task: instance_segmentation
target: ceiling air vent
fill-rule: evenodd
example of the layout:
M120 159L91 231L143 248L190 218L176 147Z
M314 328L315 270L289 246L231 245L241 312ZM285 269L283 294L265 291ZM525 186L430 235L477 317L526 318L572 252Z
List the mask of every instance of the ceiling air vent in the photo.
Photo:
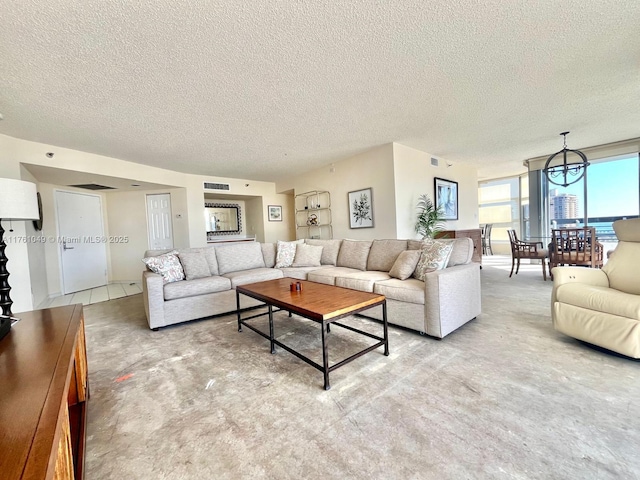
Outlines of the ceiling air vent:
M431 157L431 165L434 166L438 166L439 164L438 159L433 157Z
M205 189L214 190L224 190L228 191L230 190L230 186L229 184L217 183L204 182L204 187Z
M92 183L90 184L84 184L70 185L68 186L73 187L91 190L104 190L115 189L115 187L106 186Z

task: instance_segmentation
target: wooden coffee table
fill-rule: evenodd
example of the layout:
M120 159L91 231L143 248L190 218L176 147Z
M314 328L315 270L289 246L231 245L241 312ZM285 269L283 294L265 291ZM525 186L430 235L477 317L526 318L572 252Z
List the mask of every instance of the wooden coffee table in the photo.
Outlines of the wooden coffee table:
M279 346L324 373L324 390L330 389L329 376L330 372L381 346L384 346L384 355L389 356L386 299L384 295L358 291L345 288L289 278L285 278L238 286L236 288L238 329L241 333L243 325L270 340L272 354L276 353L275 345ZM280 310L289 311L289 317L293 313L321 324L323 363L319 364L284 344L275 338L273 322L273 313ZM338 326L374 339L379 342L329 367L328 340L331 324ZM379 305L383 308L383 338L338 322L339 319ZM240 307L240 293L265 303L268 308L268 312L242 318ZM269 321L269 335L248 324L247 320L268 315ZM301 282L301 291L291 291L290 284L297 281Z

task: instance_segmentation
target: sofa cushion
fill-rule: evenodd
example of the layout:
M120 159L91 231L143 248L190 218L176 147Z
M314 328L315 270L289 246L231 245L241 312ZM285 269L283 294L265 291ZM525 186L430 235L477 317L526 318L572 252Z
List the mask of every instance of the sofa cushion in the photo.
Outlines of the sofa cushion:
M305 242L306 244L316 246L322 246L323 250L321 260L321 265L336 265L339 252L342 240L338 239L339 240L306 239Z
M297 244L303 243L305 241L303 239L295 241L288 242L282 241L277 241L277 248L275 268L279 268L288 267L292 266L295 257L296 249Z
M273 268L275 266L276 258L276 243L261 243L261 248L265 265L265 267L269 268Z
M612 254L602 269L606 274L609 279L609 283L612 288L629 294L640 295L640 281L638 281L638 273L640 270L640 243L620 241Z
M219 275L219 269L215 249L215 247L206 247L202 249L202 251L208 264L211 275Z
M447 263L447 267L466 264L470 263L474 252L473 242L471 238L464 237L452 239L453 244L451 254Z
M285 277L289 277L301 280L308 280L308 273L316 271L320 269L331 268L335 268L330 265L320 265L322 266L306 267L287 267L280 269Z
M216 256L220 275L223 275L232 272L265 267L261 246L258 242L244 242L242 243L215 247Z
M378 271L365 271L343 276L338 276L335 280L335 285L337 286L365 292L373 292L374 284L378 281L389 280L390 278L389 273Z
M340 267L352 268L365 271L367 266L367 260L372 243L372 241L366 241L348 240L346 239L342 241L336 265Z
M397 258L389 272L389 276L403 280L407 279L412 276L417 266L421 254L421 250L405 250L399 254Z
M165 284L179 281L185 279L183 267L177 256L177 251L174 250L167 253L156 256L145 257L142 260L152 272L159 274L163 277L163 283Z
M632 319L640 321L640 295L625 293L612 288L576 283L569 283L558 286L556 290L556 301L590 310Z
M234 288L239 285L281 278L283 278L283 274L281 270L272 268L268 268L262 267L263 268L258 268L240 271L231 272L223 275L227 278L232 281L231 282L232 287Z
M400 253L407 250L407 240L386 239L388 240L373 240L368 257L366 271L378 271L389 272L394 264L395 261Z
M183 252L177 254L183 267L186 280L192 280L211 276L211 274L207 260L205 256L204 252L193 252L191 253Z
M423 240L408 240L407 243L407 249L410 250L421 250L422 246Z
M446 266L451 253L453 244L452 240L441 240L427 239L422 243L421 255L417 266L414 272L413 277L424 282L425 274L429 272L444 269Z
M376 282L374 286L374 293L382 294L388 299L411 303L424 305L425 301L425 286L424 282L412 278L405 280L401 280L393 278L389 280Z
M349 268L343 267L336 267L328 266L328 267L312 271L307 274L307 280L330 285L335 285L335 281L336 277L343 276L347 276L354 273L359 273L360 271L356 269Z
M294 260L292 266L295 267L308 267L315 266L319 267L321 263L322 252L324 247L320 246L315 246L302 243L296 245L296 251Z
M209 277L186 281L171 283L164 286L164 296L165 300L171 300L181 298L190 297L229 290L231 289L231 280L218 276L209 276Z

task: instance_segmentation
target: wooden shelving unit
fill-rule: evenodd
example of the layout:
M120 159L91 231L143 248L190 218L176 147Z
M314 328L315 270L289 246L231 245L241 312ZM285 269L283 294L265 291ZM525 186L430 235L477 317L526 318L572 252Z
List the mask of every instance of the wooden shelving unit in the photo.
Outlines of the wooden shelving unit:
M303 193L295 195L295 207L296 235L298 239L302 238L321 239L333 239L330 191L315 190Z

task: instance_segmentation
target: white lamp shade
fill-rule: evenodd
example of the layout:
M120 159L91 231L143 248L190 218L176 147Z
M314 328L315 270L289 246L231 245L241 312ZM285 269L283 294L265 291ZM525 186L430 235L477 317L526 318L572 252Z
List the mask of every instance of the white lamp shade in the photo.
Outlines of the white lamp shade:
M39 214L37 200L37 189L34 183L14 179L0 178L0 219L15 220L34 220L39 218Z

